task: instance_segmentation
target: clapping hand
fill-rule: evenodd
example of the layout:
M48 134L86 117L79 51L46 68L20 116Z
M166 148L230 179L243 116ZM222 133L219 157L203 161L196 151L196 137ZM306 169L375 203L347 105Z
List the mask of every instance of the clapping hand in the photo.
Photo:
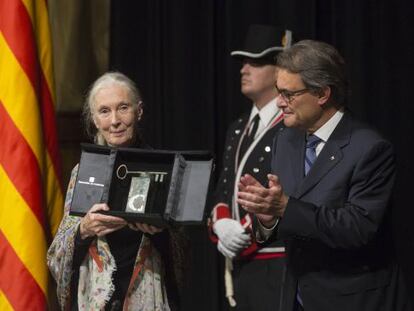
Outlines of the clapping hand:
M241 179L238 185L239 189L237 202L249 213L254 213L261 223L267 227L271 227L276 222L276 218L279 218L283 216L288 200L288 196L284 193L278 177L275 175L268 174L268 188L265 187L258 182L255 178L248 174L245 174Z

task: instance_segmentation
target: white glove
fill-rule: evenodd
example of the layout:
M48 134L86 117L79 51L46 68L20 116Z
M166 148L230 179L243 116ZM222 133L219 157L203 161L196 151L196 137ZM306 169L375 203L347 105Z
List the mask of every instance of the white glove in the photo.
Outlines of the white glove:
M235 257L241 250L249 246L251 242L251 238L249 234L245 230L239 222L233 219L228 218L224 218L215 222L213 226L213 230L218 237L219 241L217 246L219 251L226 257L231 258Z
M219 239L217 246L218 251L225 257L230 258L228 259L233 259L237 254L236 252L232 251L224 246L220 240Z

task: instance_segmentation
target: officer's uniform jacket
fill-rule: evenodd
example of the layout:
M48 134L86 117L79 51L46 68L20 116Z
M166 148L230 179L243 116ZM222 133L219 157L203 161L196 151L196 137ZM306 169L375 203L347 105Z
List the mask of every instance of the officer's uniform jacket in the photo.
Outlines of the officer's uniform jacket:
M243 156L238 165L238 156L240 144L247 129L250 114L246 113L239 118L230 125L227 132L225 146L225 150L223 156L223 166L218 183L216 187L213 204L215 208L213 212L213 222L224 217L231 217L241 222L247 230L251 229L251 223L253 216L246 214L245 210L238 206L236 202L237 188L237 184L241 176L247 173L251 175L259 181L262 185L267 186L268 182L267 176L271 171L272 146L275 136L282 127L283 112L277 109L274 115L263 130L261 132L257 132L254 140ZM273 241L262 245L257 245L254 242L254 249L240 255L245 256L252 256L255 252L256 247L262 248L267 246L267 250L261 250L258 252L274 252L283 253L284 249L281 243ZM275 100L267 105L276 105ZM268 248L272 245L272 249Z

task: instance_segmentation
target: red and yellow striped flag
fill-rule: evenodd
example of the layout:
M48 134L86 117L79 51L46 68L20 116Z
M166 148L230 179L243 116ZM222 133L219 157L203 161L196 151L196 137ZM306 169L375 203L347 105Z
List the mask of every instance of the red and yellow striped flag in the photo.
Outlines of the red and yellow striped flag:
M63 203L62 190L60 182L60 173L54 110L54 89L52 71L52 60L50 34L46 0L0 0L0 310L43 310L47 309L48 273L46 262L46 254L48 243L57 230L62 215Z

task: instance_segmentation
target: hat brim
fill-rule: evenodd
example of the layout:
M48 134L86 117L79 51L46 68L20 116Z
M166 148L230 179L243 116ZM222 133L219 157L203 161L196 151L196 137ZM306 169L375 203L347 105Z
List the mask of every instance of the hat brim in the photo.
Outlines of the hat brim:
M231 56L240 58L241 57L245 57L257 59L268 57L277 53L278 52L282 51L286 48L282 47L271 47L259 53L254 53L246 51L233 51L231 52Z

